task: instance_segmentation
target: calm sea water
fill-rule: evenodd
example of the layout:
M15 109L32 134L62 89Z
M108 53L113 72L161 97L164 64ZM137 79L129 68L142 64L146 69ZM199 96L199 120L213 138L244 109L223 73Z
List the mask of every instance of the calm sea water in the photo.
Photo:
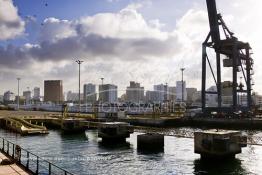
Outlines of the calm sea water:
M89 130L82 134L66 135L57 130L50 130L50 134L43 136L29 136L23 137L17 134L0 129L0 136L5 138L40 156L49 160L59 166L68 170L73 173L81 175L94 174L146 174L150 175L159 174L198 174L225 175L253 174L262 175L262 147L258 146L249 146L243 149L242 154L237 155L235 160L230 161L212 162L203 162L199 160L200 156L194 153L194 146L193 139L179 138L168 136L165 137L165 143L164 152L156 153L142 153L136 150L136 138L139 133L135 132L127 141L125 144L106 145L102 144L100 139L97 136L97 130ZM260 132L251 133L257 135L262 135Z

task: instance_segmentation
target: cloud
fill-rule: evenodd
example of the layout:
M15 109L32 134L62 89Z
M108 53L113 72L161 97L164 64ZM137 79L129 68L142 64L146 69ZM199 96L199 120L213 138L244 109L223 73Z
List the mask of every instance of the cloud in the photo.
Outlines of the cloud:
M0 40L14 39L15 38L18 36L22 35L25 29L25 22L19 17L17 8L14 6L12 0L0 0Z
M40 83L45 79L63 79L66 90L77 88L77 67L74 61L77 58L85 61L82 65L82 81L87 82L100 83L99 77L105 77L105 82L118 84L120 89L124 89L130 80L138 81L149 90L153 84L163 83L167 82L172 85L181 77L179 67L186 67L185 76L188 86L200 87L201 77L201 46L209 31L208 19L206 9L200 8L195 8L187 9L181 18L174 19L176 22L176 27L170 31L165 31L164 24L158 19L146 19L138 9L144 6L140 4L133 4L115 13L99 13L92 16L87 16L72 20L65 20L52 17L45 19L41 30L39 34L39 40L35 43L28 43L22 46L8 45L4 47L0 47L0 66L2 71L5 67L5 73L12 71L15 76L32 77L26 82ZM252 0L257 7L254 14L245 8L248 2L241 2L237 0L229 1L223 0L217 4L223 11L225 20L228 25L240 38L250 42L254 49L257 58L261 55L261 37L257 37L257 33L260 33L261 27L254 19L258 10L259 0ZM257 64L255 69L259 69L261 64ZM240 9L232 10L237 5ZM214 63L215 59L211 58L211 63ZM248 20L250 25L245 25ZM210 83L212 79L210 75L209 79ZM255 58L255 61L261 62Z
M159 30L159 26L155 26L151 25L145 20L141 14L137 12L134 8L128 7L117 13L103 13L97 14L91 17L84 17L79 20L75 22L77 26L78 32L83 35L94 34L100 35L105 37L124 38L149 38L166 39L168 34L165 32Z
M252 56L254 60L254 65L255 75L253 76L255 83L254 90L262 92L260 89L262 88L262 78L261 80L262 73L261 69L262 61L260 58L262 57L262 44L261 46L262 39L260 35L262 29L262 25L259 21L262 17L262 10L261 12L262 1L260 0L241 1L237 0L227 1L228 0L224 0L217 2L218 8L222 14L227 25L232 32L234 32L236 37L240 40L245 42L249 42L253 50L253 54Z
M206 11L200 10L189 9L182 18L180 18L177 22L177 26L176 30L178 31L180 35L185 35L183 36L191 40L189 41L192 42L196 42L194 41L200 42L198 41L203 41L207 35L209 31L208 20Z
M23 70L27 69L31 72L39 70L43 67L47 67L39 73L33 75L48 78L55 77L59 79L68 79L66 86L71 87L78 82L74 79L76 66L72 62L77 58L88 60L82 63L90 66L82 68L83 74L89 77L86 81L91 81L96 82L97 77L102 76L111 83L117 83L121 89L121 84L127 84L130 79L134 79L148 85L156 84L171 79L173 85L180 74L179 67L182 66L181 62L186 62L188 68L195 68L199 69L201 54L200 49L202 41L206 34L205 19L205 11L189 10L181 19L177 20L177 28L170 32L162 30L164 25L157 19L147 20L136 10L141 6L137 5L130 5L116 13L101 13L70 21L58 19L53 17L45 19L39 37L39 43L35 44L28 43L23 46L16 46L10 45L6 47L0 47L0 66L13 68ZM190 29L197 27L197 31L190 31ZM200 57L192 62L192 57ZM199 29L203 34L199 36ZM195 75L199 75L197 70ZM193 78L197 81L197 76ZM191 76L189 73L185 75Z
M65 20L61 20L51 17L53 18L48 18L44 20L40 35L40 41L45 41L54 42L58 40L71 37L76 36L76 32L74 27L71 21Z
M36 16L34 16L28 15L24 17L25 19L25 23L28 23L26 24L31 23L35 23L37 20Z
M35 44L28 43L22 46L9 45L6 47L0 47L0 66L5 66L23 69L29 66L31 62L38 61L38 62L71 60L75 58L84 58L86 57L93 61L98 60L108 61L115 60L120 60L131 61L151 59L153 58L160 59L171 58L179 52L179 45L178 36L173 33L169 33L161 31L160 22L156 20L154 25L144 19L142 15L132 8L128 7L116 13L102 13L91 16L83 17L79 19L71 21L67 20L61 20L53 17L45 19L39 37L39 43Z
M121 0L105 0L110 3L116 2L119 2Z

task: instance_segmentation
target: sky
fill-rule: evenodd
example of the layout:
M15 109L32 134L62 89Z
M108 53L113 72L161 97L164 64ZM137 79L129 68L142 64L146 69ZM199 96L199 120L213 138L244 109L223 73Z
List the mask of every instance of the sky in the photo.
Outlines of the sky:
M148 90L152 89L154 84L168 83L172 87L181 79L180 67L185 67L185 79L188 87L195 87L200 89L201 81L201 48L209 30L208 19L205 0L93 0L0 0L0 95L9 90L17 93L17 77L21 77L21 91L38 87L43 88L44 80L53 79L62 79L65 92L71 90L77 92L78 86L78 66L74 60L80 59L84 61L81 66L81 84L88 83L101 84L100 78L104 77L104 83L110 83L118 85L120 95L124 92L130 81L137 81ZM249 43L253 49L253 57L255 62L254 91L262 93L262 59L262 39L261 35L262 27L261 21L262 17L262 0L217 0L218 11L222 14L226 23L239 39ZM229 80L231 71L227 69L222 72L223 80ZM210 71L208 71L208 86L214 85ZM216 64L211 52L211 63Z

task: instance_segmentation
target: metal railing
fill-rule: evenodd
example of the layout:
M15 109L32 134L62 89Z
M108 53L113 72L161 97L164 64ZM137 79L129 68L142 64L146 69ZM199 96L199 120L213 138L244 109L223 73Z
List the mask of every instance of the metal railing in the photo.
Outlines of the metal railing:
M33 174L38 175L75 175L71 173L44 159L20 147L20 146L13 143L1 137L0 138L0 147L1 151L15 160L15 162L23 167L28 171Z

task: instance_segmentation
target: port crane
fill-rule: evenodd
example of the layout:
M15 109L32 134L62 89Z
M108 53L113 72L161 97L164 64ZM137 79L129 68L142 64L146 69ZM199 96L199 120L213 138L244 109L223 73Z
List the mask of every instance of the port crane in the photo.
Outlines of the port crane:
M254 74L253 67L254 62L251 56L252 51L250 46L248 42L239 41L237 37L235 37L233 32L230 31L223 19L221 14L217 12L216 1L214 0L206 0L209 22L210 31L202 45L202 95L201 93L202 101L202 109L203 113L207 114L213 112L222 113L235 113L238 111L248 112L251 111L252 103L251 90L252 92L252 75ZM232 105L226 107L222 105L222 84L221 69L224 68L232 68ZM210 92L206 90L207 66L209 66L213 78L217 88L217 92ZM208 107L206 104L206 94L217 94L217 107ZM215 60L216 64L215 68L212 67L210 59L207 53L207 49L210 49L214 51L216 56ZM238 97L240 93L247 98L247 104L243 105L239 104ZM240 78L238 77L239 73L244 79L244 84L242 84ZM221 56L224 55L225 59L223 59L223 68L221 65Z

